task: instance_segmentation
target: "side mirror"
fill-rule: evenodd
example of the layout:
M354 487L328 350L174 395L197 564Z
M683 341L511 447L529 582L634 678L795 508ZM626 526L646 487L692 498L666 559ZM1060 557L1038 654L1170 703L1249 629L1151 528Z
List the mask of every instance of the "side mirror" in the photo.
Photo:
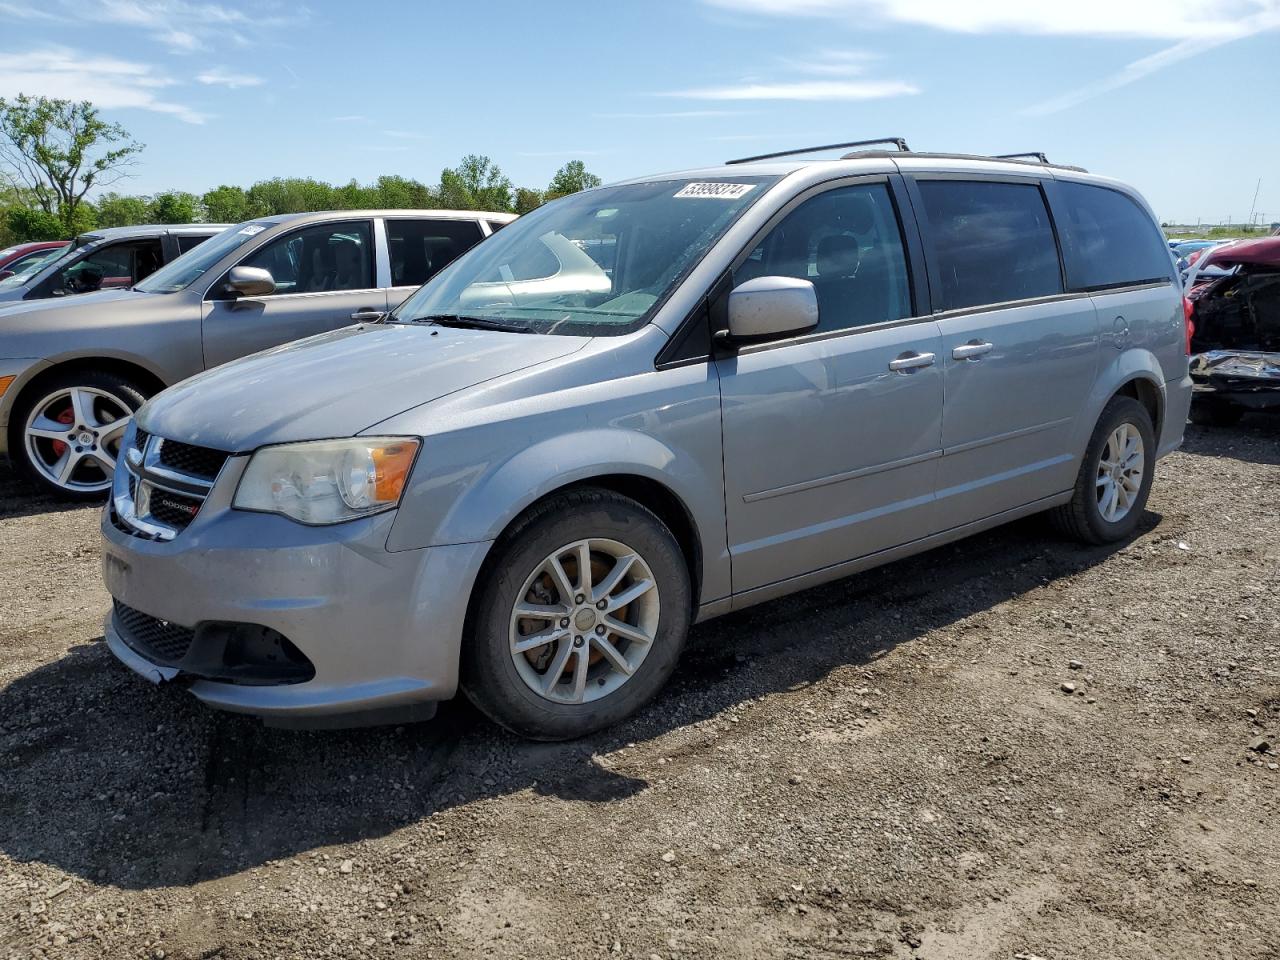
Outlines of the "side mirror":
M269 295L275 291L276 285L271 273L267 269L245 266L235 266L229 271L227 287L239 295L250 297Z
M815 327L819 319L819 308L814 285L809 280L780 276L766 276L749 280L732 290L729 296L727 337L723 331L719 337L721 341L733 342L758 340L798 333Z

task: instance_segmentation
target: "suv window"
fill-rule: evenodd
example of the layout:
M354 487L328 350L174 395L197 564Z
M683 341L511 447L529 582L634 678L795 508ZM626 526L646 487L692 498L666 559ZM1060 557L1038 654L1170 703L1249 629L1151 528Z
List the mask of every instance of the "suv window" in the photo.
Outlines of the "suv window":
M240 265L267 269L277 284L273 295L371 289L375 287L370 222L360 220L329 223L304 228L277 239L251 254Z
M1129 197L1117 191L1101 187L1063 181L1058 188L1065 205L1067 222L1064 249L1069 280L1073 289L1092 289L1172 279L1172 269L1166 241L1145 211Z
M393 287L422 285L449 263L483 238L477 221L386 219L386 226L391 266L391 282Z
M128 287L152 273L161 265L162 259L160 240L155 239L110 244L102 247L50 278L54 287L77 293L90 292L95 290Z
M749 255L746 261L735 271L733 286L761 276L783 276L810 280L814 285L819 305L818 331L836 330L900 319L913 314L902 233L887 185L878 183L837 188L806 200L775 226Z
M197 246L209 237L199 234L179 234L176 237L179 254L185 253Z
M1061 266L1053 228L1041 189L1037 185L983 181L928 180L918 181L941 281L944 310L1014 301L1063 293Z

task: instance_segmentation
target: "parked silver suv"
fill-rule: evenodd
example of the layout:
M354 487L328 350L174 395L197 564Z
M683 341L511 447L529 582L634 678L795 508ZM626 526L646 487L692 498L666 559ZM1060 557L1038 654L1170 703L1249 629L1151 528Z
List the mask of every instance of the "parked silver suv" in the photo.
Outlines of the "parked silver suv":
M499 213L406 210L293 214L264 218L227 229L129 288L30 302L0 310L0 446L30 478L57 495L70 498L99 498L107 492L128 417L148 396L199 371L280 343L382 315L456 257L513 217Z
M626 182L562 198L520 219L437 275L382 322L353 326L222 367L162 393L139 411L102 525L105 579L115 603L105 635L116 656L152 681L182 680L205 703L282 722L354 723L424 715L460 687L497 722L533 738L573 738L624 718L654 695L674 669L690 625L1044 510L1078 538L1097 544L1130 536L1144 511L1156 459L1179 445L1190 399L1185 322L1172 259L1149 208L1132 189L1069 167L874 151L835 161L738 164Z

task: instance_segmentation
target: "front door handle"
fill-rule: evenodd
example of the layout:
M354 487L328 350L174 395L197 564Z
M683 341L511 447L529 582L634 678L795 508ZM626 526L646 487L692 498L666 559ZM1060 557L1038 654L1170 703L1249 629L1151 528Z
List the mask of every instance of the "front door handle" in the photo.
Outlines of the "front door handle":
M384 311L379 310L372 308L365 307L357 310L350 315L351 320L358 322L375 322L381 319L384 315Z
M976 361L993 350L993 343L975 340L954 348L952 352L953 359L958 360Z
M888 367L892 372L909 373L917 369L933 365L935 361L935 353L907 352L889 362Z

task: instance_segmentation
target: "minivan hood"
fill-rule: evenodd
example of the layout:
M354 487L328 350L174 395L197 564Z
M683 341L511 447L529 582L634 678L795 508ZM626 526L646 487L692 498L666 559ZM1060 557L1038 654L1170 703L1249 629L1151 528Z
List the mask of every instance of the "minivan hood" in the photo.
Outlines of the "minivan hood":
M157 395L138 412L139 427L154 435L233 452L245 452L269 444L352 436L396 414L482 382L573 353L589 342L587 338L511 333L415 324L377 324L340 329L252 355L197 375Z

